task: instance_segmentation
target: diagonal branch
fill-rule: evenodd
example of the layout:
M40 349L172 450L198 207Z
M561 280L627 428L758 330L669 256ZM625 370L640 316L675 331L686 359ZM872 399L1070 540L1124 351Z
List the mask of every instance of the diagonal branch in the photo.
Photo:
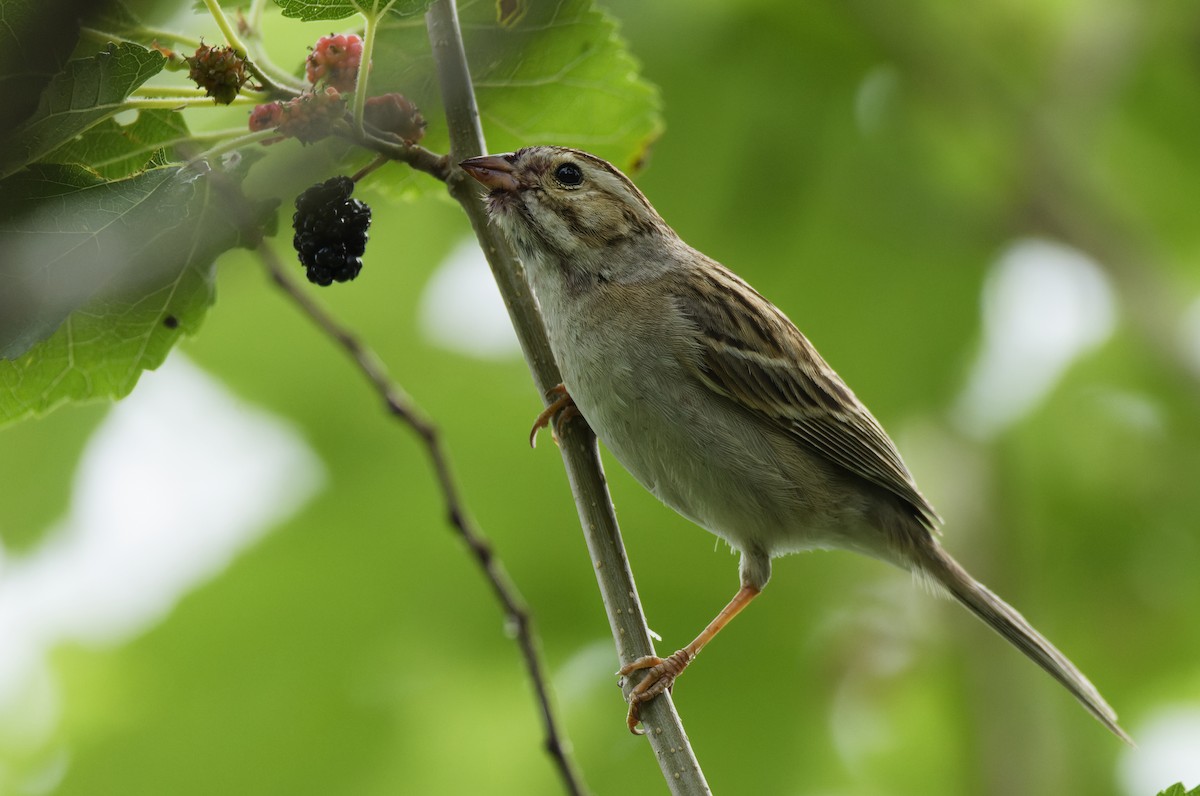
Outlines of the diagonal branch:
M560 448L621 663L654 653L649 633L625 553L595 440L585 423L566 423ZM537 387L544 396L561 381L537 308L509 244L489 222L476 185L458 166L452 166L446 180L449 191L466 212L498 284ZM459 25L454 0L436 0L425 15L451 142L450 164L484 153L485 145ZM643 707L643 725L672 794L706 794L711 793L669 695L664 693ZM626 695L634 684L625 683Z
M387 409L393 416L413 429L422 440L444 500L449 521L461 536L482 570L516 633L516 638L533 684L546 734L545 745L572 796L586 793L553 709L536 634L529 611L488 541L466 511L450 470L447 455L437 428L423 413L398 383L390 379L378 357L347 328L339 323L287 275L279 256L263 241L257 251L270 277L315 325L342 347L385 402Z

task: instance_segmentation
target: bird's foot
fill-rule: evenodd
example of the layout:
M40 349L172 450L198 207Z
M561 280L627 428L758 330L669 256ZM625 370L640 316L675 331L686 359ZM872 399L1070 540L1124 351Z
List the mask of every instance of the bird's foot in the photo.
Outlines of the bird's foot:
M642 704L673 688L674 681L694 659L695 655L685 648L677 651L665 659L654 656L644 656L622 667L618 674L624 678L636 671L648 669L642 680L634 687L629 696L629 709L627 717L627 724L632 733L640 735L647 731L636 728L640 721L640 708Z
M555 396L554 400L537 416L530 431L529 439L531 447L536 447L536 438L539 431L549 425L552 418L554 418L554 427L553 431L556 442L562 435L562 429L565 423L580 415L579 411L564 385L560 383L547 393L547 397Z

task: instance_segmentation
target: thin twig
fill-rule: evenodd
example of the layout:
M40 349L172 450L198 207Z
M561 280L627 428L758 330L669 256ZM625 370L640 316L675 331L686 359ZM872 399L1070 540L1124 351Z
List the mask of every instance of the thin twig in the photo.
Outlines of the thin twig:
M376 133L368 123L366 132L361 135L350 129L344 136L358 145L379 153L397 161L402 162L443 182L447 181L451 172L448 156L438 154L415 144L410 145L397 141L386 139Z
M372 162L361 168L357 172L350 177L353 182L357 183L392 160L391 158L385 155L378 155Z
M258 253L270 277L320 329L342 347L383 399L390 414L411 428L421 438L444 500L448 520L461 536L485 575L512 626L536 695L546 735L545 745L573 796L582 796L586 790L577 772L566 740L560 729L552 704L536 632L527 606L505 571L490 543L467 513L451 472L446 451L439 431L401 386L389 377L379 358L346 327L339 323L288 275L279 257L265 241L258 246Z
M189 107L214 107L218 104L213 99L202 95L149 97L132 94L120 103L121 110L146 109L180 110ZM256 98L239 95L225 105L252 105L258 102Z
M594 437L585 423L569 422L565 426L560 448L621 663L653 653L652 642L626 556ZM561 381L541 320L512 250L494 226L489 224L477 185L458 167L451 165L447 183L450 193L466 211L500 289L536 385L544 397ZM451 141L450 164L484 153L485 144L453 0L436 0L425 16ZM643 706L643 724L671 793L692 796L711 793L668 693ZM627 695L638 678L632 677L625 685Z

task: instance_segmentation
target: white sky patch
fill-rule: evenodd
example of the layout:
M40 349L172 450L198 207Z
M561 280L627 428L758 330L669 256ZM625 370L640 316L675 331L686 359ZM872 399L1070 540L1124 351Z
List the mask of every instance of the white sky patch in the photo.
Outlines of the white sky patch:
M475 239L466 239L454 248L434 272L422 295L419 312L420 328L426 337L438 345L453 351L485 359L504 359L520 354L520 347L505 307L485 258Z
M29 714L32 708L57 713L54 695L30 699L52 679L44 664L48 650L65 641L99 646L118 643L163 620L183 595L224 570L238 553L289 516L318 491L324 479L322 465L296 431L277 418L239 401L177 352L159 371L145 374L133 394L115 406L89 440L80 459L66 516L47 532L40 547L19 557L0 554L0 713L4 736L11 736L14 720L28 729L52 730L55 720Z
M955 421L964 432L983 439L998 433L1036 407L1054 387L1068 367L1082 355L1100 345L1112 334L1115 324L1115 299L1107 279L1098 265L1081 252L1058 243L1027 238L1013 243L995 262L985 282L982 299L983 321L981 349L955 410Z
M1119 776L1123 792L1131 796L1159 793L1179 781L1189 790L1200 784L1200 704L1170 706L1154 714L1131 733L1138 744L1137 748L1126 748L1119 762Z

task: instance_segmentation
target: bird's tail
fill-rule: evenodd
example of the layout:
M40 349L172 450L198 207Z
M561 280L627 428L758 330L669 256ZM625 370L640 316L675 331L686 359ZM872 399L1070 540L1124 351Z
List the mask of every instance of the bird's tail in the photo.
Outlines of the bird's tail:
M1117 715L1085 675L1018 612L973 578L947 553L935 543L924 545L919 557L921 574L926 575L946 589L969 610L1035 662L1066 688L1090 713L1121 740L1133 746L1132 740L1117 723Z

